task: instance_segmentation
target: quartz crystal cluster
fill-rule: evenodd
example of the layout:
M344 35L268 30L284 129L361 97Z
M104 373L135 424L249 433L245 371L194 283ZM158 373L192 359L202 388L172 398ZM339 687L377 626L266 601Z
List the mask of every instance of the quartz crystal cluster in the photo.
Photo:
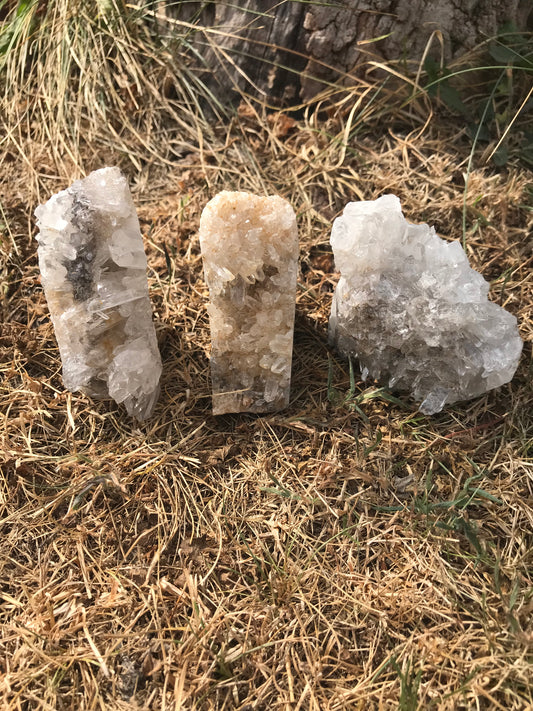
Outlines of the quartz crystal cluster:
M96 397L110 397L125 406L129 414L143 420L150 415L158 397L161 362L149 300L146 270L147 264L137 215L126 180L118 168L104 168L73 184L70 188L52 196L47 203L38 207L35 212L40 230L38 253L43 286L53 322L63 364L63 378L66 388L73 391L79 390Z
M386 194L377 200L347 204L342 216L334 221L331 237L336 266L341 275L334 297L329 326L330 341L343 355L356 357L361 365L363 380L369 376L394 389L410 392L424 414L439 412L445 404L474 397L510 381L517 367L522 347L515 317L488 299L489 285L481 275L470 268L466 255L459 242L445 242L426 224L410 224L403 218L399 198Z
M298 240L295 214L291 206L279 196L262 197L242 192L225 191L212 198L203 211L200 223L200 239L205 275L210 295L209 311L212 341L211 366L214 414L245 411L266 412L280 409L288 405L290 385L298 256Z

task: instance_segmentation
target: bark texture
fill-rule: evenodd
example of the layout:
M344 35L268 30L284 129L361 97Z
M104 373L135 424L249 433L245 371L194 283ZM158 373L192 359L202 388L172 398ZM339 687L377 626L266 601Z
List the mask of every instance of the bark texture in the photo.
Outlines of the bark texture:
M206 84L223 100L231 99L232 90L244 91L272 103L280 104L313 98L330 82L346 79L347 74L356 73L371 53L379 59L390 60L402 58L415 62L420 60L433 33L441 32L445 60L449 62L489 37L495 35L505 22L512 22L521 30L526 30L533 20L531 0L339 0L329 3L316 3L286 0L243 0L239 2L161 2L163 13L187 21L198 20L208 31L195 33L194 44L203 59ZM435 54L440 55L440 44L436 36L432 44Z

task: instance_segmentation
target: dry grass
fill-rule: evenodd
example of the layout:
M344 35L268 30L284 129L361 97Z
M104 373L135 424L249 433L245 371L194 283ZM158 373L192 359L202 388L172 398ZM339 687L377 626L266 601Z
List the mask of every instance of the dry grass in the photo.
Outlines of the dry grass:
M182 129L172 122L168 101L155 93L142 95L156 116L159 102L170 128L161 139L161 160L149 159L155 144L113 141L105 129L82 142L23 131L27 105L11 106L11 138L2 142L2 272L0 351L1 480L0 499L0 704L5 709L381 709L524 709L532 707L532 529L533 523L531 345L532 339L531 175L516 165L496 173L475 154L467 195L467 247L472 264L492 282L492 297L518 316L526 349L511 385L433 417L420 416L411 402L394 403L357 380L351 393L348 367L327 347L326 326L335 275L328 243L331 221L348 199L373 198L389 190L400 196L409 219L433 223L444 237L460 238L468 142L449 119L427 125L425 104L411 104L410 117L394 103L376 102L375 127L362 82L351 93L365 114L341 110L327 118L311 111L297 119L263 112L246 101L224 124L187 115L189 148L173 158L170 146ZM104 164L121 164L130 174L148 251L150 288L164 364L161 398L154 419L139 427L118 406L64 392L59 355L39 281L32 214L36 201L65 186L66 179ZM299 212L301 259L291 407L275 416L211 416L206 302L197 235L199 214L206 201L222 187L285 195Z

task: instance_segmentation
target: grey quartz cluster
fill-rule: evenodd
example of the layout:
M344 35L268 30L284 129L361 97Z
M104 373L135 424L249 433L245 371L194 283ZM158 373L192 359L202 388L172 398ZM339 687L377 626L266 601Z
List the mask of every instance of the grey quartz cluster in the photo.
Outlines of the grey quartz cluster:
M399 199L393 195L385 195L376 200L349 203L333 225L331 240L336 266L341 274L334 296L329 326L330 341L346 356L353 356L359 361L364 379L369 377L395 390L409 392L425 414L437 413L447 404L476 397L511 380L517 367L522 347L515 317L488 299L489 285L481 275L470 268L466 254L458 242L445 242L426 224L410 224L403 216Z

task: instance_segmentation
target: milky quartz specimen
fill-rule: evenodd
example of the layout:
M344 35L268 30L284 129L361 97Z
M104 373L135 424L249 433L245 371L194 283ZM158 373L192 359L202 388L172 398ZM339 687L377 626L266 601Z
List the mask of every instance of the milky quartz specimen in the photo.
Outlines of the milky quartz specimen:
M98 170L52 197L35 211L40 231L38 253L42 281L61 355L65 387L72 391L80 390L94 397L111 397L118 403L123 403L129 414L143 420L150 415L158 398L161 361L153 323L146 274L147 263L137 216L126 179L117 167Z
M470 267L460 243L443 241L427 224L412 225L403 218L399 198L387 194L377 200L347 204L342 216L334 221L331 237L336 266L341 275L334 297L329 325L330 340L343 355L358 357L364 380L369 376L392 388L409 392L416 401L421 401L420 410L426 414L436 413L449 403L474 397L510 381L517 367L522 347L515 317L488 299L489 283Z
M200 239L205 275L210 294L209 312L212 338L211 363L214 414L245 411L258 412L274 411L287 406L289 401L298 255L298 240L295 214L291 206L279 196L262 197L242 192L223 191L216 196L204 207L200 222Z

